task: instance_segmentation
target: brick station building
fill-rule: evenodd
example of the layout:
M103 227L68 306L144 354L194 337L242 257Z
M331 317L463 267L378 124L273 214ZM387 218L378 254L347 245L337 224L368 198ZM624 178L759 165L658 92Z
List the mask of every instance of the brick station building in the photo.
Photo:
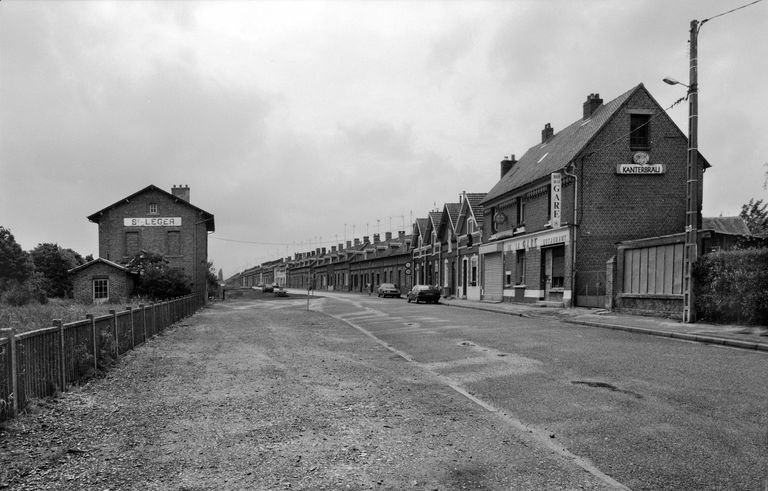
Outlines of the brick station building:
M140 251L144 251L163 255L169 262L170 266L182 269L192 281L194 292L207 295L207 274L208 250L207 233L215 231L214 216L190 203L190 188L186 186L173 186L171 193L150 185L86 217L92 222L98 224L99 258L72 271L75 283L81 291L76 293L81 300L87 297L95 301L102 301L110 297L126 297L131 293L128 289L132 283L130 278L118 279L120 274L127 274L118 267Z
M549 301L570 306L604 307L606 299L606 262L615 255L618 242L677 233L684 230L686 221L686 190L687 138L643 85L639 84L605 104L598 94L590 94L582 106L582 117L557 133L548 123L541 133L541 141L528 149L518 161L512 156L501 161L501 178L483 199L483 243L480 247L483 282L483 300L527 302ZM708 164L701 156L698 163L700 181ZM701 209L700 193L697 206Z

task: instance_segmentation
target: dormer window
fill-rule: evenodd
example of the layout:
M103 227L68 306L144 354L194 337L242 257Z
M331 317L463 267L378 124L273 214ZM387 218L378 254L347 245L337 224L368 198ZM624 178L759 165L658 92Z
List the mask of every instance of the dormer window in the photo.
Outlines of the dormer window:
M156 215L159 214L158 205L157 203L149 203L149 209L148 213L152 215Z

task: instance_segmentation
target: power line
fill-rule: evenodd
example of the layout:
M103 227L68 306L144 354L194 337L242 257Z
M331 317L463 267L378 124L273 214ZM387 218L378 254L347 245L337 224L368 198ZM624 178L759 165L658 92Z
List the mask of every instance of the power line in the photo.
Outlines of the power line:
M745 8L758 3L762 1L763 0L754 0L754 1L736 8L730 10L703 20L699 23L699 28L706 22L715 18L723 16Z

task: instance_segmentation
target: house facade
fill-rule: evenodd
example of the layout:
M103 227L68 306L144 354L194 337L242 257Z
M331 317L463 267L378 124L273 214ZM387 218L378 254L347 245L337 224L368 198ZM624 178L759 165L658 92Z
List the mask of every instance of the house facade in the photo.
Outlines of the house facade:
M666 235L684 230L686 213L686 182L687 138L641 84L605 104L598 94L590 94L582 106L582 117L557 133L548 123L543 129L540 143L533 146L517 161L513 156L501 162L501 178L481 202L484 208L483 243L479 250L482 264L483 299L528 302L546 301L566 305L601 307L606 304L606 262L616 254L616 242ZM708 165L702 157L699 163L699 178ZM701 208L701 194L697 204Z
M174 186L171 194L153 185L149 186L110 205L89 216L88 220L98 225L99 257L115 264L125 263L133 256L142 251L160 254L169 261L170 266L182 269L193 282L193 291L203 294L207 290L208 233L215 231L214 216L190 203L190 190L188 186Z

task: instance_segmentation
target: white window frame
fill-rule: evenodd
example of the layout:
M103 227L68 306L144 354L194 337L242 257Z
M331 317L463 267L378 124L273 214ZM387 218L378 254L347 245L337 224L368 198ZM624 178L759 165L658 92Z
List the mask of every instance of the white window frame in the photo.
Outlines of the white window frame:
M104 303L109 300L110 291L109 278L94 278L92 281L92 297L94 303ZM101 283L105 283L106 289L105 287L106 295L97 297L97 283Z

